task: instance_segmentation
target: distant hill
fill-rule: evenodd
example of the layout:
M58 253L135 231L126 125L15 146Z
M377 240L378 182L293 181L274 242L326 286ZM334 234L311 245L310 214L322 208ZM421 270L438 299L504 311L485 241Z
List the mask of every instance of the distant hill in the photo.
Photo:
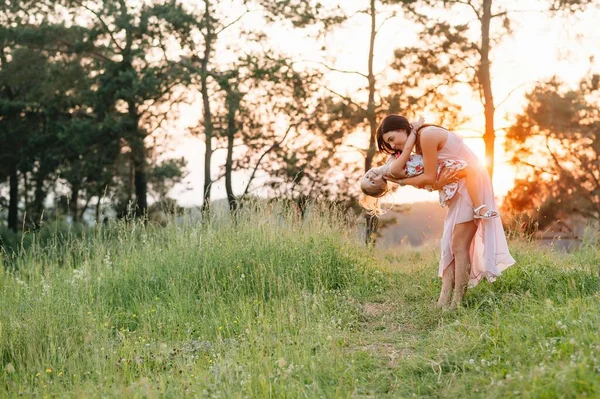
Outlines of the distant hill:
M425 202L401 205L402 212L391 210L381 216L384 226L380 231L381 236L377 241L377 247L391 247L403 244L408 244L414 246L420 246L426 244L430 244L437 245L442 235L443 230L443 221L447 208L443 208L436 202Z

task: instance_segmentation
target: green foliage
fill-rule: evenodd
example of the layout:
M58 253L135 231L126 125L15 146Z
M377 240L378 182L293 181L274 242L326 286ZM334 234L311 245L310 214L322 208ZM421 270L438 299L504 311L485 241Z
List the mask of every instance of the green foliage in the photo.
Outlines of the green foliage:
M144 138L159 127L164 119L160 113L160 106L170 102L170 90L187 76L176 63L165 58L156 62L147 62L146 57L157 43L165 40L173 26L160 16L181 22L182 7L176 3L160 4L155 11L151 5L131 8L121 1L105 1L100 8L76 1L62 1L49 5L22 1L12 3L0 11L0 18L5 22L0 31L0 140L5 144L0 151L0 178L12 177L9 220L18 221L17 212L24 213L27 227L35 226L43 213L46 196L51 189L65 183L69 191L69 212L75 221L80 220L94 197L97 203L102 195L115 199L115 207L122 210L136 200L145 209L149 175L156 166L151 160L154 148L146 148ZM159 169L150 177L161 196L182 176L183 170L166 172ZM166 160L165 165L184 167L183 162ZM73 24L64 19L71 13L79 23Z
M264 7L267 13L266 16L271 21L283 20L288 21L295 27L304 28L316 25L320 25L323 30L327 30L345 21L348 17L342 10L339 5L326 7L325 3L311 1L291 0L265 1L261 0L257 2Z
M516 182L515 187L509 194L505 202L507 207L517 212L525 212L547 223L566 218L569 214L577 214L589 219L600 220L600 188L598 181L600 170L597 160L600 156L600 136L597 131L600 123L597 107L598 83L599 79L598 75L591 75L582 80L578 89L566 89L562 83L555 79L538 84L527 96L528 104L522 114L518 115L515 123L507 133L506 150L513 155L513 162L525 176Z

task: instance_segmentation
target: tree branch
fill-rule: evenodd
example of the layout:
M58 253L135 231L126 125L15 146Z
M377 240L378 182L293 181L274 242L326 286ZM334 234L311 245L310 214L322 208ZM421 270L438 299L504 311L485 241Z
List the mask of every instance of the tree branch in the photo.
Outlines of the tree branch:
M472 8L472 9L477 17L477 19L481 21L481 18L479 10L472 4L470 0L468 1L454 0L452 1L448 1L448 3L452 3L466 5Z
M260 165L260 164L266 155L276 148L281 145L288 135L292 129L298 127L302 123L308 120L308 118L302 118L298 123L293 124L288 127L283 137L280 141L274 143L260 156L255 165L247 184L245 189L241 197L242 199L248 192L250 185L253 180Z
M118 49L122 51L124 50L118 43L113 35L113 33L109 26L107 24L98 13L88 7L78 0L73 0L74 3L77 4L82 7L94 14L106 30L114 44Z
M354 105L359 108L362 112L366 112L366 110L359 105L354 102L353 100L348 97L346 97L325 86L322 87L326 88L324 89L338 96L343 99L349 103Z
M145 113L158 102L160 98L161 98L167 94L176 86L181 82L177 80L170 85L166 86L164 90L156 95L155 97L149 100L153 101L142 111L140 109L140 113L144 114ZM176 102L178 102L186 93L182 92L182 94L177 98Z
M594 182L596 186L596 189L600 189L600 182L596 176L594 175L593 170L587 170L585 171L590 173L589 174ZM578 156L573 150L571 146L570 151L569 151L573 159L577 159L579 161L579 165L583 168L582 169L586 167Z
M332 67L322 62L318 61L313 61L323 66L329 70L335 72L337 72L347 74L355 74L361 76L368 79L367 75L358 71L355 71L343 70Z
M556 166L560 171L563 178L567 178L581 195L581 197L591 203L595 207L597 206L591 198L588 191L583 188L577 181L577 180L572 174L568 172L564 169L555 155L552 151L549 146L548 137L546 136L545 144L547 149L551 156Z
M384 19L381 23L376 29L375 31L375 35L377 35L379 31L384 25L386 22L395 18L397 17L395 16L397 15L393 14Z
M230 23L226 25L222 28L214 33L214 36L217 36L222 32L239 21L240 20L247 14L249 13L249 10L246 10L246 11Z
M44 51L61 53L66 54L74 54L79 55L81 52L73 50L56 48L38 47L37 47L39 50ZM87 51L87 49L84 53L96 58L101 59L105 61L111 62L115 62L112 59L102 54L92 51Z
M518 13L533 12L537 12L541 13L546 11L544 10L535 10L531 9L529 10L506 10L502 12L495 14L491 15L491 17L492 19L497 17L506 15L510 13Z
M364 156L367 152L369 150L361 148L356 146L352 144L345 144L346 147L348 147L352 148L357 151L358 151ZM340 153L343 153L343 151L337 151L338 155Z
M224 172L220 174L214 179L211 179L211 183L212 183L216 182L225 177L226 173L227 172Z
M533 83L539 83L539 81L534 81L532 82L526 82L519 85L515 87L506 95L504 99L497 103L495 107L496 111L505 101L507 101L510 96L517 90L522 87Z

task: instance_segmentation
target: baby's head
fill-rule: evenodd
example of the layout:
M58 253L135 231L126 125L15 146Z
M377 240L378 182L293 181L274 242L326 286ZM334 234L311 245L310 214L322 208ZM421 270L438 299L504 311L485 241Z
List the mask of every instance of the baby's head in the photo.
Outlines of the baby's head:
M373 168L368 171L365 174L361 179L360 186L362 192L366 195L360 202L361 206L371 215L380 215L383 213L381 207L380 209L378 198L382 197L389 191L387 182L383 177L383 175L378 168Z
M388 185L386 180L381 172L378 168L370 168L361 179L360 184L361 190L365 195L376 198L382 197L384 195L388 192Z

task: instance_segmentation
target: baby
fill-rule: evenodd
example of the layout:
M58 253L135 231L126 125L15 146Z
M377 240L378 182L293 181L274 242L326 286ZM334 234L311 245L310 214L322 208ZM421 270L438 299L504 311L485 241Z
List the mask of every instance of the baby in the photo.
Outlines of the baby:
M412 124L412 129L407 139L402 153L396 155L389 158L385 165L368 170L361 179L361 189L363 193L371 197L377 198L381 197L391 190L388 187L387 181L397 182L399 179L417 176L423 173L424 169L423 156L416 154L411 154L412 149L416 141L416 131L424 124L422 118L417 123ZM464 170L466 173L466 184L468 193L474 205L480 202L476 200L480 196L476 181L472 178L475 174L469 172L470 167L465 161L447 159L439 162L437 172L438 178L443 168L459 171ZM443 186L439 191L439 202L442 207L448 206L449 202L455 195L459 186L458 181L453 181ZM498 212L490 210L481 215L478 212L487 206L483 205L474 210L474 218L483 219L491 219L499 216ZM392 175L390 172L390 163L399 163L403 171L402 175ZM431 192L434 188L432 186L423 187Z

